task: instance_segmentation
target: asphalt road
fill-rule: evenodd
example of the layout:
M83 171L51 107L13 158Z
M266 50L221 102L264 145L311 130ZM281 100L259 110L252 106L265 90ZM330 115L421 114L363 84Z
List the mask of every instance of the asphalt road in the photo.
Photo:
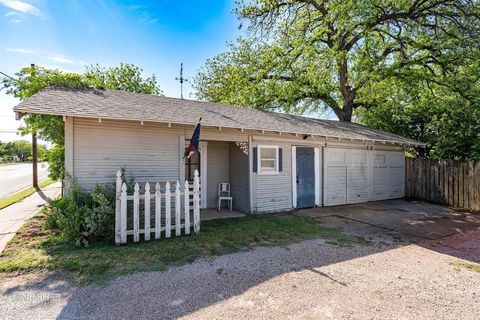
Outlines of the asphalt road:
M4 166L0 166L0 199L8 195L24 188L32 185L32 163L27 163L25 164L19 164ZM38 177L40 181L48 177L48 163L38 163Z

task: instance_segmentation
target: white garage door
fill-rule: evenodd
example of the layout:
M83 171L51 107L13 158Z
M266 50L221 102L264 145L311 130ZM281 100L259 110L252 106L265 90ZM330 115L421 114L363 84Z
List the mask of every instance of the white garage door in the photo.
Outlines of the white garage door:
M369 154L367 150L330 148L325 149L325 167L324 176L325 174L324 205L326 206L365 202L369 200L369 174L370 170L369 159Z
M324 187L324 205L328 206L355 203L360 203L369 201L399 198L404 197L405 180L404 153L396 151L372 151L353 149L325 148Z

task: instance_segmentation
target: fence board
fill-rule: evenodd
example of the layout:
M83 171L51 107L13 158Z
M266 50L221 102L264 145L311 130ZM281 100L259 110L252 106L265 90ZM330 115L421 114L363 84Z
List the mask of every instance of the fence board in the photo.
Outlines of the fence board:
M134 187L133 210L133 231L134 229L133 237L133 241L138 243L139 239L139 186L137 182Z
M171 237L171 196L170 183L168 182L166 183L165 202L165 208L166 206L165 213L166 220L165 233L165 237L167 238Z
M480 162L465 162L449 160L418 159L406 158L406 188L405 193L407 197L445 204L474 211L480 210Z
M189 185L188 181L185 181L184 192L184 219L185 233L186 235L190 234L190 202L189 189Z
M176 225L175 232L176 236L180 236L181 234L181 220L180 216L181 210L181 197L180 188L180 184L177 180L176 184L175 193L175 227Z
M458 207L463 208L465 204L464 201L464 170L463 163L459 163L458 166Z
M121 198L121 202L120 200L121 206L121 211L120 209L121 214L120 221L120 243L126 243L127 237L126 239L127 223L127 188L125 183L123 183L122 187Z
M150 222L151 218L150 211L150 186L148 182L147 182L145 186L144 210L144 230L150 230ZM146 241L150 240L150 232L145 232L144 235L144 240Z
M155 239L160 239L161 235L161 198L160 185L157 181L155 188L155 235Z

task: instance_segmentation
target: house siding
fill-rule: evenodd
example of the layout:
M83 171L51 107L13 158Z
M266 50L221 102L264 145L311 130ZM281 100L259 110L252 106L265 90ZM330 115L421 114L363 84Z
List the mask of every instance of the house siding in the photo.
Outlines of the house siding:
M253 185L253 211L258 212L272 212L292 209L292 196L291 151L292 144L279 142L263 143L254 142L254 148L261 144L275 145L282 149L283 154L282 159L283 160L282 171L277 174L262 175L255 172L252 173Z
M246 213L250 213L249 186L249 157L234 143L230 143L229 169L229 179L231 186L231 194L233 198L233 209Z
M218 192L218 184L224 182L229 182L229 142L213 141L209 141L207 147L207 208L214 208L217 206Z
M180 179L180 157L179 142L180 136L175 133L170 133L164 129L157 126L143 126L139 123L102 120L101 124L97 120L81 118L75 118L73 122L74 130L73 148L74 176L76 181L81 188L92 189L96 184L113 183L116 171L124 167L127 177L132 177L138 182L175 181Z
M67 165L81 188L89 189L100 183L113 183L117 169L125 168L127 176L139 182L176 181L182 179L184 168L182 160L185 141L193 131L193 126L173 125L146 122L142 125L139 121L107 120L80 118L67 118L66 128L68 135L66 141ZM289 210L293 208L292 193L292 164L291 153L292 145L319 147L319 167L321 174L325 166L322 162L322 146L326 145L326 140L306 140L299 136L272 133L251 135L252 148L262 145L275 145L282 149L282 171L272 175L262 175L248 170L253 155L246 156L232 141L248 141L249 133L236 130L202 128L202 141L207 141L207 207L216 207L218 182L227 182L231 184L234 208L244 212L271 212ZM390 193L397 197L402 195L404 167L398 167L394 175ZM328 142L328 148L364 149L367 143ZM325 187L338 180L339 177L326 175L326 186L322 186L323 178L319 180L319 202L324 205L326 201L322 198L326 191ZM399 147L378 144L374 144L374 150L401 152ZM393 174L387 169L389 175Z

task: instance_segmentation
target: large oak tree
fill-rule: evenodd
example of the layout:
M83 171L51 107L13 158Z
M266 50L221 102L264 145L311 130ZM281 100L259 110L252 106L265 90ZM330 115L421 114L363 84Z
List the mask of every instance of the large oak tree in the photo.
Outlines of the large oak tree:
M480 40L480 19L478 3L474 0L258 0L238 2L236 10L242 26L247 27L246 35L230 46L229 51L209 59L194 81L198 98L211 101L302 114L332 110L340 121L351 121L355 109L375 107L375 99L371 98L379 82L415 73L430 81L455 75L457 68L478 58L478 44Z

